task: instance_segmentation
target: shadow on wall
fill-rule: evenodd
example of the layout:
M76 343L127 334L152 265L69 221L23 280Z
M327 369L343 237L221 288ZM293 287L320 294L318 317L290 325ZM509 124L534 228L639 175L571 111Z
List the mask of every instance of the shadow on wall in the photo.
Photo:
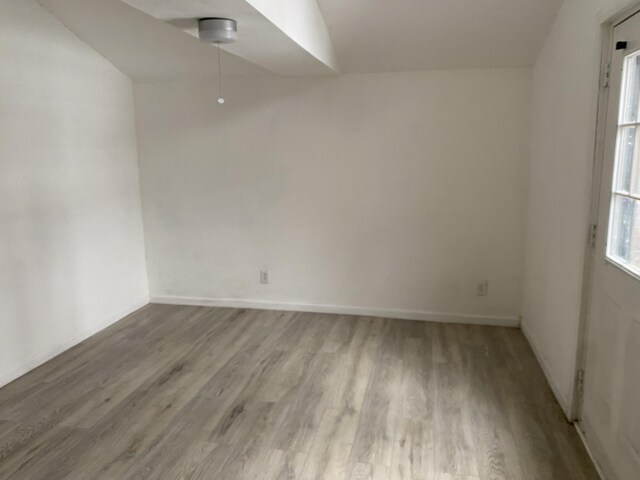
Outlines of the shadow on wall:
M3 269L2 304L2 329L4 333L0 340L1 350L5 352L2 361L4 374L11 372L51 348L49 342L61 343L69 338L64 332L81 331L79 305L74 301L79 297L75 291L78 261L68 208L63 206L56 189L39 187L23 192L23 205L14 205L3 225L3 233L6 243L6 263ZM65 325L54 323L57 318L65 318Z

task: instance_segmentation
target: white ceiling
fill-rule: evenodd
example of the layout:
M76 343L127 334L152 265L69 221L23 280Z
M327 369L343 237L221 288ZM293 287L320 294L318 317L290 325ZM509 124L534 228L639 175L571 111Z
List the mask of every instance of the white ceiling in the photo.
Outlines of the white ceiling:
M563 0L317 0L335 46L343 72L371 72L489 67L519 67L532 65L536 58Z
M214 16L233 18L238 22L239 35L237 42L221 47L226 51L280 75L297 76L329 75L336 73L333 69L316 58L268 19L247 1L243 0L121 0L125 3L159 20L165 21L191 35L198 37L197 19Z
M125 74L138 81L148 81L205 76L214 76L217 71L217 57L214 47L204 44L197 39L164 22L156 19L118 0L37 0L80 38L101 54ZM236 56L224 53L225 72L229 74L244 75L260 75L269 73L256 65Z
M375 72L494 67L519 67L532 66L563 0L317 0L320 10L313 4L318 22L327 25L334 46L325 35L326 42L337 52L338 62L330 66L312 54L294 38L251 4L264 4L283 14L288 23L296 22L305 16L286 6L287 2L300 0L38 0L69 28L129 76L139 81L216 75L215 49L194 38L196 18L207 16L230 16L239 20L239 42L226 47L224 61L226 74L245 75L263 75L269 71L282 75L333 75L339 63L343 72ZM307 6L315 0L304 0Z

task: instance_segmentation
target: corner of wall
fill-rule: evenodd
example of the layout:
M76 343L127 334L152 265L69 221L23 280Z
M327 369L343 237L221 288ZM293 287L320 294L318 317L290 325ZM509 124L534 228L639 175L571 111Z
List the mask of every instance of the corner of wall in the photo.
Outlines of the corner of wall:
M571 399L563 392L557 379L553 376L552 371L548 366L546 361L531 332L527 325L526 318L523 317L521 321L520 328L524 335L539 364L541 367L554 395L568 420L570 416Z
M0 373L0 388L10 383L71 348L92 336L107 328L116 322L144 307L149 303L147 298L136 302L130 305L126 308L118 311L104 319L100 322L77 332L72 336L23 362L19 366L8 371Z

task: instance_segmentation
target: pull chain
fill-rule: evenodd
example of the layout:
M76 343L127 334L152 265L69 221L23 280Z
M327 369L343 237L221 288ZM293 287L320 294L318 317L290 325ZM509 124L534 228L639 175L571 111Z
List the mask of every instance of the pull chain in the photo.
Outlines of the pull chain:
M218 100L217 100L219 104L224 104L225 101L222 95L222 67L221 58L220 43L217 43L218 57Z

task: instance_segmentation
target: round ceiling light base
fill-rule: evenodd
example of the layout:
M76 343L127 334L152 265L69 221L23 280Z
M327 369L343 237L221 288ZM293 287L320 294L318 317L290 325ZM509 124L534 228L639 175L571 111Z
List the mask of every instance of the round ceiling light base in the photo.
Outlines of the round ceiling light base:
M200 40L206 43L219 44L226 44L235 42L237 39L237 23L235 20L226 18L219 18L206 18L200 19L198 23Z

